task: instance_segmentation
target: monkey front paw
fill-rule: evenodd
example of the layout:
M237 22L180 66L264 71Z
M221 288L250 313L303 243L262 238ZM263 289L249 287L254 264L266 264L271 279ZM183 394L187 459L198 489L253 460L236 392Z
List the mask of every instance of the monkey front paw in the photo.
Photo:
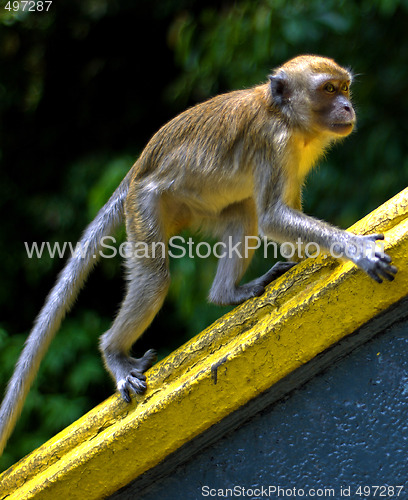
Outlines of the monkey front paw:
M358 266L362 269L373 279L378 283L382 283L384 278L389 281L393 281L396 273L397 273L397 268L391 264L391 257L385 253L379 248L374 245L377 240L383 240L384 236L381 234L372 234L372 235L359 236L361 242L363 242L361 255L358 255L356 259L353 259Z

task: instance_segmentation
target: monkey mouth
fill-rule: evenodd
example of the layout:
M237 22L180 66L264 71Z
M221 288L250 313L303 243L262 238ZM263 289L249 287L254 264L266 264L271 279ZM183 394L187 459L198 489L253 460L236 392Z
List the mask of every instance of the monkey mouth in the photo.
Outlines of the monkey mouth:
M353 130L354 124L353 122L343 122L339 123L332 123L331 126L332 130L337 134L342 135L348 135Z

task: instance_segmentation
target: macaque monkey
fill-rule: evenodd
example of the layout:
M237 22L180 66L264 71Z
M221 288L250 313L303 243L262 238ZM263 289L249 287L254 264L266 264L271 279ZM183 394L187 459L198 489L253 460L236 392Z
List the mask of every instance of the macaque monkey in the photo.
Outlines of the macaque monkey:
M329 58L306 55L294 58L275 70L265 84L218 96L187 110L162 127L153 137L122 182L85 231L80 243L87 250L85 258L79 252L71 256L50 293L29 336L10 382L0 410L0 451L4 448L43 357L53 337L95 263L104 236L108 236L125 219L129 244L164 242L184 228L204 228L227 244L243 243L246 236L263 235L278 242L314 242L324 249L336 248L336 252L344 252L350 247L356 251L348 257L377 282L393 279L397 270L391 263L391 258L378 249L370 253L365 249L384 237L380 234L361 236L334 227L301 212L301 190L306 175L329 146L352 132L356 119L350 99L351 73ZM147 328L162 305L170 283L167 253L154 257L152 253L143 257L130 256L126 259L127 275L127 291L119 312L111 327L101 338L100 347L105 364L124 400L129 403L132 395L146 391L146 379L143 373L154 363L155 353L151 349L138 359L129 356L131 347ZM238 304L263 293L266 285L290 268L294 262L279 262L264 275L246 284L239 284L253 255L240 258L234 254L220 258L208 299L217 304Z

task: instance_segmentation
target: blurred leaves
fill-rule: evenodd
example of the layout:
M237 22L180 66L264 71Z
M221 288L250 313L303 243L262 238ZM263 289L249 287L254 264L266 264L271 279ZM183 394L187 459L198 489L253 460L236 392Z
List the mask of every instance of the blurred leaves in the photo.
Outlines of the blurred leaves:
M52 349L46 356L42 364L36 381L26 401L25 408L9 446L0 460L0 465L5 466L41 444L49 437L68 425L94 406L112 390L112 386L106 378L102 360L96 356L99 335L109 327L109 321L93 311L85 311L76 318L67 318L53 343ZM1 380L5 384L7 378L12 371L16 360L21 351L26 335L21 334L8 337L4 330L0 328L0 354ZM31 427L34 431L27 432Z
M407 134L408 80L407 0L311 0L273 0L224 2L189 0L147 0L112 2L104 0L59 0L46 14L14 15L0 9L0 161L1 165L0 204L3 215L0 227L0 252L2 268L0 343L0 386L5 387L30 326L64 261L56 258L27 259L23 242L76 242L85 227L112 193L152 134L166 121L186 107L215 94L264 82L270 70L298 53L320 53L352 68L356 74L352 92L358 115L358 131L332 151L308 179L303 203L306 211L345 228L406 186L408 178ZM103 367L97 348L98 336L109 327L124 291L120 259L105 259L91 277L75 308L64 323L43 363L19 423L0 465L4 468L74 420L111 393L114 387ZM163 357L226 311L205 302L216 268L215 259L185 258L171 261L172 284L167 301L151 327L135 347L136 355L153 346ZM258 253L247 279L266 270L271 264Z

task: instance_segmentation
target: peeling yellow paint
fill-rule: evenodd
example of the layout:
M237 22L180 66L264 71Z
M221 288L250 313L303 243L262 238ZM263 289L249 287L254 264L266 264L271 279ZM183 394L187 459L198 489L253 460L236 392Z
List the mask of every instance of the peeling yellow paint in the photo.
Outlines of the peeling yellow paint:
M43 500L61 498L88 500L105 497L156 465L171 453L320 353L408 294L408 272L405 264L408 251L408 188L353 226L351 230L358 233L385 232L385 249L400 270L394 282L379 285L350 263L343 263L321 257L301 263L271 285L262 297L250 300L219 320L148 371L148 391L128 405L114 395L0 476L0 499L17 500L36 498Z

